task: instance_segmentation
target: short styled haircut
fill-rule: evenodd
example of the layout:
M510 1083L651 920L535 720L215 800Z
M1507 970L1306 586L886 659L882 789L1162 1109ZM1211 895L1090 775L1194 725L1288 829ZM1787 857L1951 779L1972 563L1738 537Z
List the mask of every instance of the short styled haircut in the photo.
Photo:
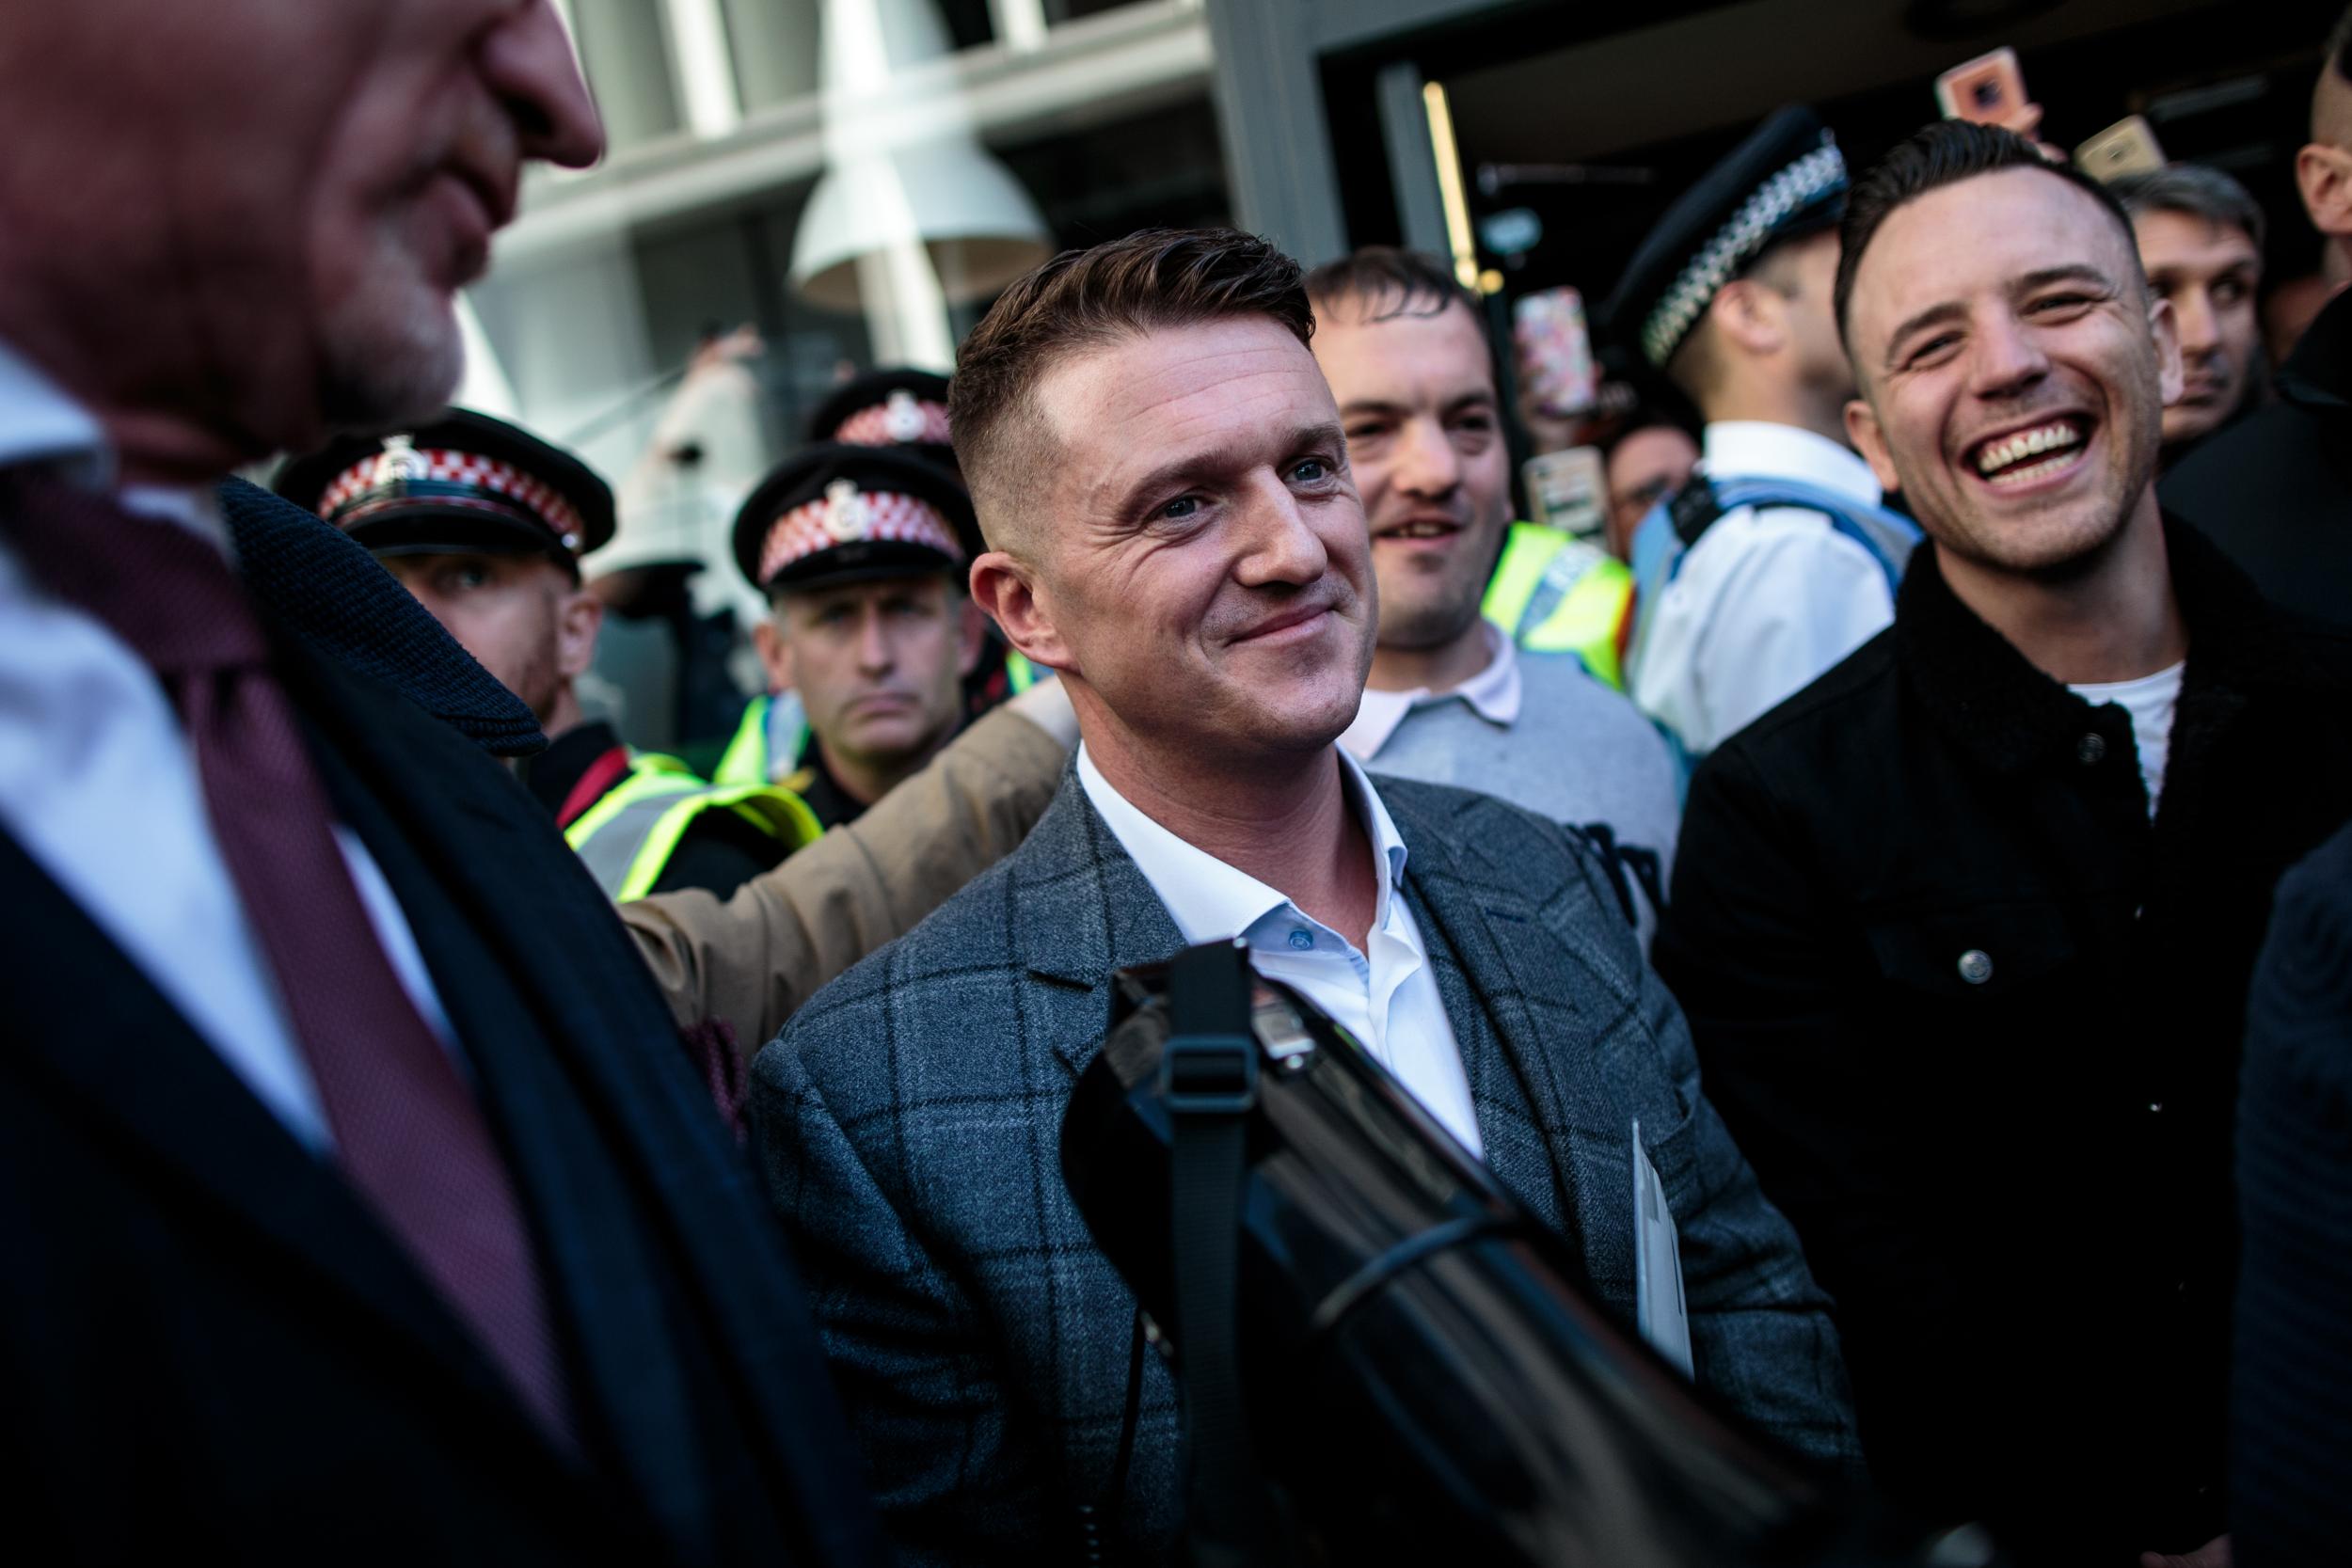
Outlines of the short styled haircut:
M2031 142L2005 129L1956 119L1932 122L1896 146L1851 187L1840 232L1841 251L1834 295L1836 316L1841 341L1846 341L1851 294L1859 265L1877 231L1896 211L1935 189L2012 168L2035 169L2087 192L2113 218L2136 263L2137 241L2129 216L2111 190L2075 166L2047 160ZM2135 265L2134 275L2144 289L2145 280Z
M2199 219L2213 227L2235 228L2246 233L2258 252L2265 242L2265 218L2261 207L2241 183L2218 169L2198 165L2175 164L2154 171L2118 178L2108 186L2128 214L2134 216L2155 212L2171 213Z
M1428 253L1386 245L1369 245L1318 266L1306 274L1305 284L1311 304L1322 312L1340 300L1355 300L1364 307L1366 322L1383 321L1401 316L1437 316L1452 304L1460 304L1477 317L1481 311L1479 298L1460 283L1450 264Z
M964 342L949 391L949 419L953 445L991 546L1022 504L1014 492L1018 473L1041 456L1042 416L1034 404L1037 388L1050 370L1073 356L1152 332L1251 316L1269 318L1309 345L1314 319L1298 263L1262 238L1227 229L1161 230L1143 230L1089 248L1067 250L1016 281L1000 296Z

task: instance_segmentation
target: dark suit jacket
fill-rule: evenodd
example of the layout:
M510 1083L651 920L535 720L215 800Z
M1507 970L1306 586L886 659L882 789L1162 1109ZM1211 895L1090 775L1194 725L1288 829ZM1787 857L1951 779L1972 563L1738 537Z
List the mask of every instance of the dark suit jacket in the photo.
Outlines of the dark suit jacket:
M2336 295L2313 323L2276 375L2277 399L2207 438L2166 475L2159 488L2167 509L2205 531L2242 568L2271 601L2337 627L2352 626L2352 290Z
M2352 1301L2352 829L2347 827L2280 882L2269 936L2252 984L2239 1114L2237 1165L2243 1240L2232 1365L2230 1480L2233 1561L2241 1568L2313 1568L2343 1561L2352 1531L2352 1338L2345 1331L2345 1304Z
M1914 555L1891 628L1711 754L1694 774L1672 896L1654 950L1659 970L1689 1013L1712 1097L1837 1305L1867 1451L1877 1481L1933 1517L1985 1518L2023 1561L2062 1568L2130 1568L2140 1551L2188 1552L2219 1532L2233 1230L2229 1153L2246 989L2277 877L2352 812L2352 639L2305 628L2270 606L2196 531L2172 523L2166 536L2189 648L2157 816L2151 825L2131 721L2118 705L2092 706L2041 672L1951 594L1931 550Z
M624 930L540 809L475 745L385 688L278 635L279 664L339 813L381 865L413 928L531 1219L587 1453L568 1464L524 1419L484 1356L352 1190L294 1140L157 990L8 834L0 831L0 939L8 1012L0 1076L0 1480L10 1547L29 1562L298 1562L860 1561L872 1555L873 1530L794 1275Z
M893 1536L912 1560L1055 1560L1075 1542L1073 1506L1104 1499L1121 1415L1135 1300L1092 1241L1058 1174L1059 1125L1071 1086L1105 1032L1112 972L1173 955L1184 943L1163 904L1071 776L1025 845L906 936L818 993L755 1062L753 1116L765 1130L772 1195L793 1231L842 1391ZM1817 1456L1853 1456L1836 1335L1792 1238L1701 1096L1689 1037L1674 1004L1645 966L1597 859L1565 829L1489 798L1438 786L1383 780L1377 787L1409 849L1402 892L1420 926L1462 1053L1489 1166L1501 1181L1581 1252L1597 1299L1629 1323L1633 1302L1629 1123L1637 1117L1678 1224L1697 1375L1768 1430ZM1154 1358L1120 1525L1130 1547L1163 1549L1179 1527L1173 1384Z

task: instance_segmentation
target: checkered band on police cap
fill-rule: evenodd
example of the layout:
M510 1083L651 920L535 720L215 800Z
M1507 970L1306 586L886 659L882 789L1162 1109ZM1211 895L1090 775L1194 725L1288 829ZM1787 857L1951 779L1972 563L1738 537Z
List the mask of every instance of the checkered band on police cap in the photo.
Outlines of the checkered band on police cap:
M1645 356L1656 367L1663 368L1721 288L1771 243L1789 217L1847 188L1848 179L1844 159L1825 130L1820 146L1790 164L1764 182L1705 244L1680 272L1641 326L1640 339Z
M917 545L938 551L951 563L961 562L962 553L954 530L938 509L916 498L894 492L861 490L850 478L834 479L823 495L783 513L770 527L759 554L756 580L764 585L790 566L811 556L849 544L882 542Z
M552 486L518 467L480 453L452 449L413 447L405 436L393 436L378 451L340 472L319 496L315 509L320 516L346 529L374 511L424 499L451 507L479 506L509 515L521 515L548 530L564 550L578 552L586 531L579 511Z
M950 440L947 405L919 397L901 388L891 391L884 402L861 408L841 422L831 434L830 439L847 445L882 447L921 444L947 445Z

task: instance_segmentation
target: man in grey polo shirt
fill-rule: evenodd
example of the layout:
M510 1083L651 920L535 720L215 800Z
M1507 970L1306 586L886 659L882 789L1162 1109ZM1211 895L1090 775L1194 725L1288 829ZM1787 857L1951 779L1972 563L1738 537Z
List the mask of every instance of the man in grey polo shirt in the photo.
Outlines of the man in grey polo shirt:
M1522 650L1480 616L1480 604L1510 516L1509 466L1490 352L1471 300L1440 261L1407 251L1371 246L1313 270L1306 280L1316 316L1312 351L1338 404L1373 543L1379 606L1375 649L1360 708L1339 744L1374 772L1482 790L1621 847L1620 889L1647 940L1654 894L1634 894L1648 873L1669 871L1679 813L1675 764L1663 738L1626 698L1593 676L1574 654Z

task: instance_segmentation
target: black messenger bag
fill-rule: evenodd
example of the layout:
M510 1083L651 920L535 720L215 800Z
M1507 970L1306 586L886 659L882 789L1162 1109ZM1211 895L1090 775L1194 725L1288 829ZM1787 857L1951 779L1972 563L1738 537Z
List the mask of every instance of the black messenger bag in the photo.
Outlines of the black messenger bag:
M1254 974L1240 948L1214 943L1116 977L1110 1034L1073 1090L1061 1131L1063 1176L1097 1243L1128 1282L1177 1372L1184 1402L1187 1550L1195 1565L1413 1562L1585 1568L1982 1567L1999 1560L1980 1532L1915 1529L1737 1421L1586 1296L1572 1250L1533 1220L1391 1076L1297 992Z

